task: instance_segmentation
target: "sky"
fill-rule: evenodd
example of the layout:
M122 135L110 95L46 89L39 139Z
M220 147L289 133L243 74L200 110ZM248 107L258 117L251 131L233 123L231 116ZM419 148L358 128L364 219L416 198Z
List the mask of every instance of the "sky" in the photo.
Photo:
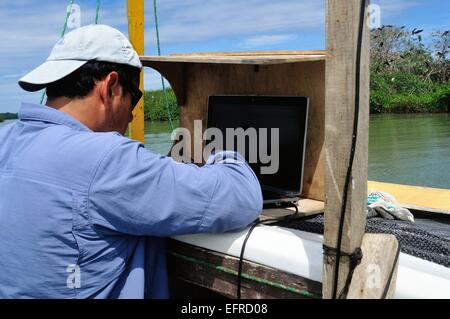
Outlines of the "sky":
M158 17L161 45L161 54L224 51L295 50L313 50L325 48L325 0L158 0ZM45 61L53 46L59 38L62 31L67 9L67 0L1 0L0 5L0 82L0 112L17 112L22 102L40 103L41 92L31 93L23 91L17 84L18 79ZM419 28L424 29L424 35L433 31L450 29L450 0L372 0L372 3L379 5L381 10L381 24L405 25L408 29ZM99 17L99 23L110 25L117 28L127 35L126 0L102 0ZM145 0L145 55L157 55L153 1ZM79 7L80 25L88 25L95 21L96 0L75 0L74 3ZM161 89L161 81L159 73L145 67L145 89ZM68 33L76 22L75 15L70 18Z

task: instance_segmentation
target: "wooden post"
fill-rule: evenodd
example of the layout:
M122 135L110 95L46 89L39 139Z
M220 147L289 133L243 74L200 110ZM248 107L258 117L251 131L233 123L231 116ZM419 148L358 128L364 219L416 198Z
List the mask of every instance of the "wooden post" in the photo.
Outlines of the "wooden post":
M127 6L128 28L130 42L140 56L144 55L144 0L127 0ZM132 138L144 143L144 101L143 97L133 111L133 120L129 126L129 136ZM144 91L144 85L143 70L140 76L140 89Z
M325 217L324 244L329 247L337 247L338 231L345 179L348 167L351 150L355 104L355 79L357 43L361 0L327 0L326 27L326 43L327 49L326 72L325 149ZM369 33L368 26L364 22L361 63L359 124L358 128L355 155L348 193L341 248L343 252L350 254L361 245L365 227L366 217L368 150L369 81ZM323 289L323 298L332 298L333 289L335 262L335 256L324 256ZM344 286L349 270L349 258L342 255L340 259L337 292L337 296Z
M399 243L394 235L376 234L365 234L363 240L361 248L364 256L360 265L355 269L347 296L348 299L370 299L393 298L395 293L398 264L398 257Z

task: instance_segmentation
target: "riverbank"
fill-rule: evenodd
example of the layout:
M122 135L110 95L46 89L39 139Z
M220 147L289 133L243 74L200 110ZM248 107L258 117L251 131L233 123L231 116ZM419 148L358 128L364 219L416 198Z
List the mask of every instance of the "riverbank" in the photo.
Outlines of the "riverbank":
M443 113L450 112L450 83L445 84L437 84L430 86L430 88L419 93L397 92L392 92L391 87L387 87L379 83L373 83L374 88L371 89L370 102L370 114L393 113ZM392 81L399 81L398 79L392 78Z
M12 113L6 112L8 113L0 113L0 122L5 122L3 121L7 120L17 119L17 113Z
M398 93L393 93L388 91L375 88L371 90L370 103L370 114L411 113L446 113L450 112L450 84L435 86L431 91L420 94ZM144 115L146 121L169 121L164 95L162 90L145 90ZM172 120L177 120L180 118L179 109L175 95L171 89L167 89L166 94L167 102Z
M396 184L423 186L434 188L450 189L450 181L446 172L450 172L450 150L449 146L450 140L450 112L441 114L382 114L370 116L369 135L369 180L386 182ZM170 133L170 126L168 122L155 122L145 121L145 146L161 154L167 154L171 146ZM177 127L179 122L175 121L173 126Z
M403 26L386 25L371 31L370 80L370 107L371 113L435 113L450 112L450 66L448 45L450 41L450 31L438 31L422 33L424 30L413 29L409 30Z
M144 93L144 117L146 121L169 121L169 112L172 120L178 120L180 117L178 104L174 93L172 89L167 88L165 96L163 90L146 90ZM167 105L169 110L170 112L167 111Z

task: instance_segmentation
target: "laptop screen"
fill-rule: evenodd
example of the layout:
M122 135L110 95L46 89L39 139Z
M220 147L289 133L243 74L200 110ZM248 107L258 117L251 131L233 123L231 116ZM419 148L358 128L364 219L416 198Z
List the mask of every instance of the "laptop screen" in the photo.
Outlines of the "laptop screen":
M222 149L237 151L243 155L257 176L264 191L272 191L288 196L297 196L301 194L308 113L308 97L276 96L210 96L208 108L208 128L218 128L222 133ZM205 143L213 141L216 137L212 138ZM265 194L264 199L269 199Z

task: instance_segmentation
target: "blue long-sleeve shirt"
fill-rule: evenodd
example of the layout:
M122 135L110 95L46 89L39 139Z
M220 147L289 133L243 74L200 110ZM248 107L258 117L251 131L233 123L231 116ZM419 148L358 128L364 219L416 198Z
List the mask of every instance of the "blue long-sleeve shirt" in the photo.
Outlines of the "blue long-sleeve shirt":
M168 296L164 241L163 236L203 232L224 232L242 229L254 220L262 210L262 198L259 184L254 173L241 157L236 160L219 153L200 168L195 165L177 163L173 159L156 154L144 148L142 144L115 133L95 133L75 119L64 113L42 105L23 104L19 112L19 120L0 130L0 298L141 298L145 297L164 298Z

